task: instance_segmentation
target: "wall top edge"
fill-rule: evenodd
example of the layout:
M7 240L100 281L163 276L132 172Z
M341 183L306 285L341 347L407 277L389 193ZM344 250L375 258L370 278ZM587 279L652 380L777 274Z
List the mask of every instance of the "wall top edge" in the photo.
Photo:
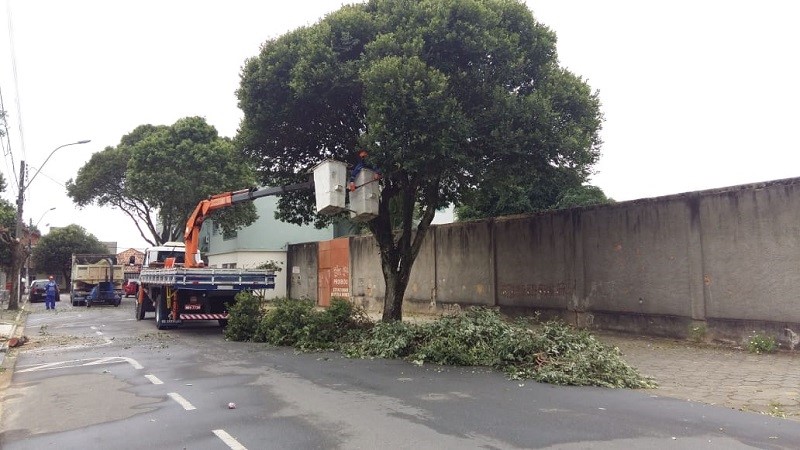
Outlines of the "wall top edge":
M661 196L622 201L610 204L593 205L573 208L552 210L512 215L443 224L431 225L431 228L439 228L469 224L475 224L483 222L495 222L510 221L529 217L553 215L560 215L565 213L594 210L622 208L630 206L681 200L695 199L745 191L756 191L777 186L787 186L800 185L800 177L789 178L744 184L704 190L686 192Z

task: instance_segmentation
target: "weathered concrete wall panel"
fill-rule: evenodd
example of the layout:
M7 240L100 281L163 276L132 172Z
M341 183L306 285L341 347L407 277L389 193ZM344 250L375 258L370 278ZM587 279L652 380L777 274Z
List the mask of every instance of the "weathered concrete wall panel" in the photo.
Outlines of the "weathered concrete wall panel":
M458 303L468 305L494 305L495 297L495 282L493 240L492 230L494 222L487 220L473 222L436 226L436 251L437 301L444 303Z
M706 314L710 318L765 320L783 322L800 322L800 223L800 185L777 183L754 189L739 189L702 197L701 208Z
M310 299L316 303L318 300L318 288L317 277L318 263L317 259L318 251L318 246L316 242L311 243L306 243L290 245L287 251L287 265L286 269L288 273L287 279L288 283L287 289L289 297L298 299L305 298Z
M498 305L505 307L526 307L566 309L574 293L576 283L574 273L575 250L573 235L572 215L569 210L524 217L496 218L494 225L496 243L498 299Z
M350 242L352 296L357 297L371 297L383 299L385 290L384 281L382 272L379 248L375 239L371 236L361 236L352 238Z
M675 200L663 202L641 202L598 207L581 211L578 238L582 242L585 279L583 288L586 308L592 310L631 313L691 316L690 274L688 248L690 225L690 216L684 202Z

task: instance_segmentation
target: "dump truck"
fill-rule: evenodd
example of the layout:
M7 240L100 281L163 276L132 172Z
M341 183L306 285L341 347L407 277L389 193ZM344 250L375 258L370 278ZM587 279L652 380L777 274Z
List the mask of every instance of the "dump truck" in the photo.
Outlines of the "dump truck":
M155 312L156 328L163 329L178 326L187 322L217 320L220 326L226 326L229 316L228 308L235 302L236 294L243 292L275 288L275 271L264 269L226 268L206 267L199 252L200 231L203 223L213 211L267 196L274 196L296 191L317 189L318 211L324 208L327 214L344 210L346 168L343 163L330 160L318 165L310 181L285 186L253 188L217 194L200 201L186 222L183 242L169 242L145 250L145 255L139 278L140 283L135 311L135 320L143 320L148 312Z
M122 286L124 281L124 265L117 264L116 255L112 254L72 254L70 298L73 306L83 305L90 306L94 304L112 304L119 307L121 299Z

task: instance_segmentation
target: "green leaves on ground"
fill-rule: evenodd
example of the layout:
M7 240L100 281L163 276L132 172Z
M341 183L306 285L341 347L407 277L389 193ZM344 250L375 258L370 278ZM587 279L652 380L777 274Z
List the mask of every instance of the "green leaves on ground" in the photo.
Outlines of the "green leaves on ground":
M470 309L459 315L442 317L427 323L389 322L373 323L367 320L361 310L345 300L335 299L327 310L316 310L310 301L278 299L266 310L260 307L260 298L247 294L240 294L237 305L232 308L226 338L233 340L245 340L290 346L303 350L337 350L349 357L403 358L417 364L431 364L491 367L502 371L514 379L528 379L560 385L591 385L608 387L647 388L656 386L653 381L643 376L622 360L619 350L602 343L589 333L555 321L540 323L525 321L507 322L496 311L484 308Z

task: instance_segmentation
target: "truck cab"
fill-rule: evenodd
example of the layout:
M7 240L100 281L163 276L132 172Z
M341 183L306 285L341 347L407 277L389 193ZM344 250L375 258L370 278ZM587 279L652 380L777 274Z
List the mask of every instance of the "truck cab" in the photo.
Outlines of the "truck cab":
M153 247L146 249L143 263L143 267L158 268L162 268L169 267L169 263L174 267L180 267L184 265L185 261L185 245L181 242L167 242L159 246ZM201 264L200 252L198 250L195 255L195 262Z

